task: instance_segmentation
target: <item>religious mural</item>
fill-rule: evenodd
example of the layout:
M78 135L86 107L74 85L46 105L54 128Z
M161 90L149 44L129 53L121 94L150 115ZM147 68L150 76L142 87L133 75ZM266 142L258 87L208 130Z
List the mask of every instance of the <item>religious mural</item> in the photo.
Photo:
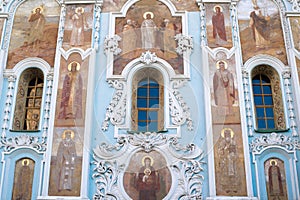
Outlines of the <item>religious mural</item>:
M32 188L34 172L35 163L32 159L28 158L22 158L16 162L15 168L14 179L13 191L12 200L30 200L32 195Z
M207 34L208 46L212 48L219 47L223 47L228 48L232 47L232 41L231 26L230 17L229 4L205 4L206 12L206 24Z
M67 60L61 58L60 76L59 79L55 118L52 153L50 174L49 195L52 196L79 196L80 194L81 177L82 167L82 156L84 136L85 109L86 105L87 81L89 62L89 57L83 60L82 60L81 55L77 53L72 53Z
M123 51L119 55L114 57L114 68L113 72L115 75L119 75L127 64L134 59L141 56L142 53L148 50L154 53L159 57L164 59L172 65L176 73L183 74L183 58L178 54L176 52L177 43L175 39L175 35L182 33L182 21L181 17L173 17L167 6L158 1L150 0L152 1L140 1L131 6L126 15L126 17L122 17L116 18L115 34L119 35L122 39L120 43L120 47Z
M8 55L7 68L12 68L20 61L28 57L38 57L43 59L48 62L50 66L54 66L54 62L56 46L58 26L60 12L60 8L56 1L52 0L45 2L41 0L33 0L31 1L27 1L22 4L18 8L14 17L14 19Z
M290 19L290 23L292 31L293 40L294 44L294 48L298 50L299 52L300 50L300 17L291 17Z
M247 194L246 187L245 173L242 134L240 118L240 108L238 102L238 95L236 75L235 64L235 60L234 56L229 59L226 59L226 55L222 53L218 53L216 60L210 57L209 62L210 68L209 75L210 79L211 97L212 124L213 134L214 151L217 195L224 196L242 196Z
M191 0L171 0L172 4L173 3L177 10L188 11L199 11L199 9L196 4L195 1ZM104 0L103 3L103 12L120 11L121 9L124 5L127 0ZM146 3L145 5L147 5Z
M277 6L270 0L261 0L255 1L247 0L243 0L238 3L238 16L240 35L240 39L242 48L243 62L246 62L250 58L256 55L261 54L267 54L273 56L277 58L287 65L287 60L282 29L281 22L280 14Z
M280 200L288 200L288 198L286 188L286 182L285 173L284 162L281 160L276 158L272 158L267 160L264 164L266 181L266 185L268 197L268 199L273 200L273 199Z
M80 194L81 179L83 147L83 136L84 128L55 128L54 131L51 161L50 179L49 188L49 196L79 196Z
M124 175L123 184L124 182L124 188L129 197L134 200L145 199L163 199L167 194L170 189L172 181L170 172L167 166L166 161L161 154L155 151L148 153L141 151L134 154L130 160L130 162Z
M68 49L74 47L78 47L84 49L86 49L90 47L91 43L92 29L93 23L93 5L68 5L66 8L67 11L64 30L63 48Z
M60 80L58 86L58 92L56 108L55 126L83 126L84 122L86 99L88 67L89 59L82 60L79 54L76 53L71 55L67 61L63 58L61 59L60 76Z

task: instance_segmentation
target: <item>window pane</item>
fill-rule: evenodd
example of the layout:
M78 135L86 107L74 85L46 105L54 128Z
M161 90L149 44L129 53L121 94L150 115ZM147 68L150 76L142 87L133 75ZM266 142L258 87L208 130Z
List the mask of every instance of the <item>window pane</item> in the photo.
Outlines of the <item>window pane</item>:
M261 96L254 96L254 99L255 105L263 105L262 98Z
M272 87L268 85L264 85L263 88L263 93L266 94L272 94L271 88Z
M270 81L268 77L263 75L261 75L261 79L262 83L270 83Z
M138 130L141 131L147 131L147 123L145 122L139 122L138 125Z
M159 99L149 99L149 108L159 108Z
M261 94L262 93L261 88L260 86L253 86L253 93L256 94Z
M147 99L143 98L138 98L137 101L137 107L140 108L147 108Z
M137 96L140 97L147 97L147 88L138 88Z
M274 121L275 120L267 120L269 130L270 129L274 129L275 128Z
M268 117L272 117L273 118L274 117L273 108L266 108L266 116Z
M147 120L147 111L138 111L138 119L139 121L143 120Z
M158 123L156 122L150 122L148 126L148 131L157 131L158 129Z
M266 127L265 121L263 120L258 120L258 128L261 129L265 129Z
M152 120L157 121L158 119L158 112L156 111L150 111L149 114L148 118L150 121L154 121Z
M256 112L258 119L260 117L264 117L264 108L256 108Z
M159 95L159 89L157 88L151 88L150 87L149 92L150 97L158 97Z
M260 82L260 78L258 74L257 76L256 76L252 79L252 83L255 84L259 84Z
M265 105L273 105L272 96L265 96L264 99L265 103L264 101Z

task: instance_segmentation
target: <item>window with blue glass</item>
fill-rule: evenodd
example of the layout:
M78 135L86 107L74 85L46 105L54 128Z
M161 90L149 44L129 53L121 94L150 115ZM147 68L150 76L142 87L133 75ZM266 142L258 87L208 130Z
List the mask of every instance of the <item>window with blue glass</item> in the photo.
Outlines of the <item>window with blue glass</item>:
M138 83L137 94L137 99L138 121L138 130L141 131L157 131L158 129L158 119L160 103L159 100L159 93L160 95L159 88L159 84L155 81L149 78L143 80Z
M260 129L275 129L274 110L274 106L272 94L272 87L270 79L266 76L262 74L257 74L259 75L254 76L252 80L252 83L254 100L256 115L257 128Z

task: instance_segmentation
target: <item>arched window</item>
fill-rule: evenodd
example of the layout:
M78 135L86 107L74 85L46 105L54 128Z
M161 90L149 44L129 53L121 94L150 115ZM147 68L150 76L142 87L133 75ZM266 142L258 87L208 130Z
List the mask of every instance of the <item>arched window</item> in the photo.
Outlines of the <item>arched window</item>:
M164 105L163 100L164 96L163 79L162 75L159 71L155 69L147 68L148 69L143 69L137 72L134 77L133 81L132 102L132 129L138 131L159 131L164 129L164 111L163 113Z
M20 77L18 87L16 101L14 116L13 124L12 129L16 131L20 131L24 130L31 131L38 130L39 123L40 119L40 113L42 101L43 89L44 76L42 71L36 68L29 68L22 73Z
M254 100L256 114L256 118L257 124L258 129L273 129L275 128L274 115L274 108L272 94L272 88L270 80L267 76L260 74L259 74L254 77L253 77L252 81Z
M138 130L141 131L157 131L158 129L158 122L159 100L159 85L156 81L152 80L149 77L145 80L143 80L139 82L137 92L137 98L138 120Z
M277 72L271 67L267 65L262 65L255 68L252 73L252 85L254 104L254 108L256 116L256 127L258 131L268 131L285 130L286 126L285 123L284 110L282 101L282 97L280 83L280 79Z

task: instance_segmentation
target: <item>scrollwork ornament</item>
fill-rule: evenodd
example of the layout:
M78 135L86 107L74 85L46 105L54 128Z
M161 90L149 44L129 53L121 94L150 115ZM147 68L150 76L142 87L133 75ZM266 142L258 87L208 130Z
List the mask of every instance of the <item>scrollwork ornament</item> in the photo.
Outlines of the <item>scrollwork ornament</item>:
M186 52L189 55L193 49L193 40L191 36L187 36L182 34L177 34L176 36L175 34L175 39L177 42L176 52L181 55L182 55Z
M126 93L124 90L126 84L124 81L114 80L109 80L108 83L110 86L115 88L116 90L110 103L106 110L106 116L104 121L102 124L102 129L103 131L107 131L109 123L110 122L114 125L120 125L124 123L126 114Z
M288 151L293 151L300 148L300 145L298 140L296 139L292 139L291 137L283 135L284 134L279 134L272 132L274 133L269 134L265 134L261 136L256 138L249 144L250 146L250 150L254 153L260 153L269 147L275 147L277 146L285 148Z
M177 174L178 179L179 183L174 196L173 195L174 199L183 200L202 200L202 189L204 178L205 177L201 174L204 170L203 167L204 161L203 163L203 158L202 156L197 160L183 161L179 161L179 162L171 166Z
M153 148L157 146L164 145L167 141L167 139L165 135L161 133L151 132L144 132L146 133L141 132L140 133L131 135L129 135L128 140L131 145L135 146L139 146L143 148L145 152L149 152L153 150Z
M171 119L171 122L175 125L181 126L182 125L185 123L187 123L188 130L191 131L193 130L193 122L191 118L189 108L183 99L182 95L180 94L179 90L175 89L174 90L169 92L169 107Z
M13 150L14 149L22 147L29 147L35 149L40 152L42 152L46 151L46 147L47 145L44 140L36 136L31 136L25 134L18 136L14 137L4 138L2 136L1 141L0 148L4 148L4 152L9 152Z
M121 53L122 51L119 47L119 43L117 42L121 41L121 37L117 35L115 35L111 37L107 36L105 37L104 46L105 54L107 55L111 52L115 55L117 55Z
M115 161L112 162L108 161L98 160L100 161L94 161L91 163L97 166L93 169L94 172L92 176L92 177L95 181L96 187L96 192L93 197L94 200L103 199L107 200L107 199L111 200L115 200L119 199L117 194L114 192L119 190L115 189L117 188L118 176L120 172L124 170L124 165L120 165Z
M152 63L155 63L157 61L157 57L155 53L151 53L150 51L147 51L143 53L142 54L140 57L140 62L144 63L148 65Z

